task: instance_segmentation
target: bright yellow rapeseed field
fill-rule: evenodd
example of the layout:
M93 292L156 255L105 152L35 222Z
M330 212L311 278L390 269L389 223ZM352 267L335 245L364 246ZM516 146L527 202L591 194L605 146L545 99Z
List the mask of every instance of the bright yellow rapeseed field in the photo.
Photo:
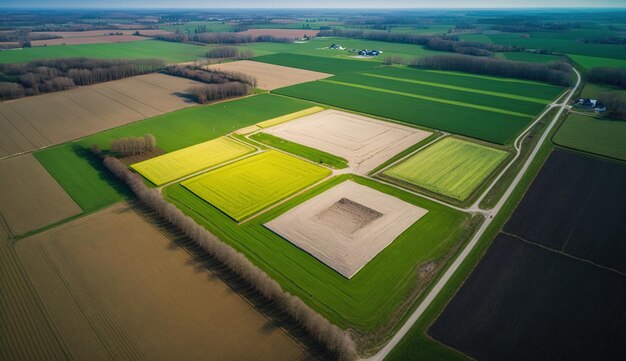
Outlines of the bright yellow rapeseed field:
M319 112L324 110L324 108L317 106L309 108L296 112L271 119L257 123L256 125L261 128L267 128L276 125L302 117Z
M201 198L210 203L237 221L241 220L298 191L330 175L332 171L277 151L268 151L219 168L186 181L182 182L183 186Z
M205 142L134 164L131 167L153 183L157 185L162 185L182 177L236 158L252 152L255 150L252 146L247 145L226 137L222 137Z

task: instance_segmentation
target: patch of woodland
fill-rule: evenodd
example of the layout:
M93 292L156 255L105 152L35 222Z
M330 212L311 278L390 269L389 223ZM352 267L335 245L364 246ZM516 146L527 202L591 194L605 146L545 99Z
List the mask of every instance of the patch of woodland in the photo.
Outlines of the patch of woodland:
M243 49L241 50L236 47L232 46L221 46L219 47L212 48L206 53L206 57L210 59L222 59L245 60L252 59L254 56L254 52L249 49Z
M285 37L278 37L270 35L257 35L234 33L230 32L226 33L177 33L156 35L152 38L159 40L172 42L206 44L241 44L261 42L289 43L293 41L293 39Z
M595 67L590 69L586 72L585 77L588 82L605 85L617 87L622 89L626 89L626 68L604 67ZM616 91L610 91L599 94L597 99L602 105L606 106L606 113L609 117L620 120L626 120L626 100L620 92Z
M500 59L484 57L479 57L457 54L452 54L448 55L441 55L429 56L415 59L409 65L414 67L439 70L467 72L476 74L512 78L535 81L539 81L561 86L569 86L571 82L572 71L572 67L569 63L563 62L537 63L522 62Z
M126 184L137 197L140 202L151 209L170 224L178 229L206 252L250 285L269 302L274 304L300 324L316 341L323 345L340 360L356 360L356 347L349 333L334 325L307 305L297 297L283 290L281 286L266 273L251 262L241 253L222 241L176 207L164 199L161 193L145 185L141 176L133 172L117 158L106 156L103 161L106 168Z
M163 60L153 59L119 60L80 58L65 58L63 59L49 59L37 60L27 63L0 64L0 92L0 99L10 99L71 89L77 86L96 84L159 71L165 67Z
M142 156L146 154L150 154L161 151L157 147L157 142L155 137L151 134L146 134L142 137L126 137L114 140L110 144L108 155L114 154L113 155L124 158L136 156ZM98 155L103 155L103 152L96 143L91 148L92 153Z
M163 72L170 75L182 77L207 84L188 88L185 92L186 96L201 104L205 104L209 102L234 97L247 95L251 93L256 85L256 78L242 73L222 71L213 69L207 69L189 65L184 66L178 65L166 67Z

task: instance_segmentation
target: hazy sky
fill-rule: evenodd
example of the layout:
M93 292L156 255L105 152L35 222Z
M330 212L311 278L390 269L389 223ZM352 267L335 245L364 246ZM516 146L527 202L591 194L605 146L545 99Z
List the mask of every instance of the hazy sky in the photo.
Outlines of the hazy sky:
M38 7L121 8L355 8L466 8L489 8L550 7L626 7L626 0L498 0L448 0L439 2L430 0L231 0L227 1L221 0L108 0L104 1L98 0L26 0L0 0L0 7Z

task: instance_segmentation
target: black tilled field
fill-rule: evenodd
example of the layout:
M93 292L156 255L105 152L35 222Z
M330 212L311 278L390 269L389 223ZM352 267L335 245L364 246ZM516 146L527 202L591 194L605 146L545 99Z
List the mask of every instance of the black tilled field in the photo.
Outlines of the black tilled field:
M481 262L429 331L432 337L479 360L626 360L626 333L623 328L626 323L626 277L618 274L500 233Z
M603 160L557 149L551 155L504 229L508 233L514 234L526 240L573 255L616 270L626 274L626 166L622 163Z
M626 223L624 217L626 210L626 165L558 150L552 153L512 217L490 247L487 253L462 287L428 331L432 337L480 360L626 360L626 306Z

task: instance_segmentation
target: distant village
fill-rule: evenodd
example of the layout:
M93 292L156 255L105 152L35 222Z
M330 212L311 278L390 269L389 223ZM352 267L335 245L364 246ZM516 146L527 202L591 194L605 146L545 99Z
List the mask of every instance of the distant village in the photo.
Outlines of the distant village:
M350 51L348 52L355 53L360 56L369 56L373 57L378 56L383 53L383 51L377 50L361 49L363 50L352 49L347 51ZM329 48L329 49L338 50L346 50L346 48L338 44L332 44Z

